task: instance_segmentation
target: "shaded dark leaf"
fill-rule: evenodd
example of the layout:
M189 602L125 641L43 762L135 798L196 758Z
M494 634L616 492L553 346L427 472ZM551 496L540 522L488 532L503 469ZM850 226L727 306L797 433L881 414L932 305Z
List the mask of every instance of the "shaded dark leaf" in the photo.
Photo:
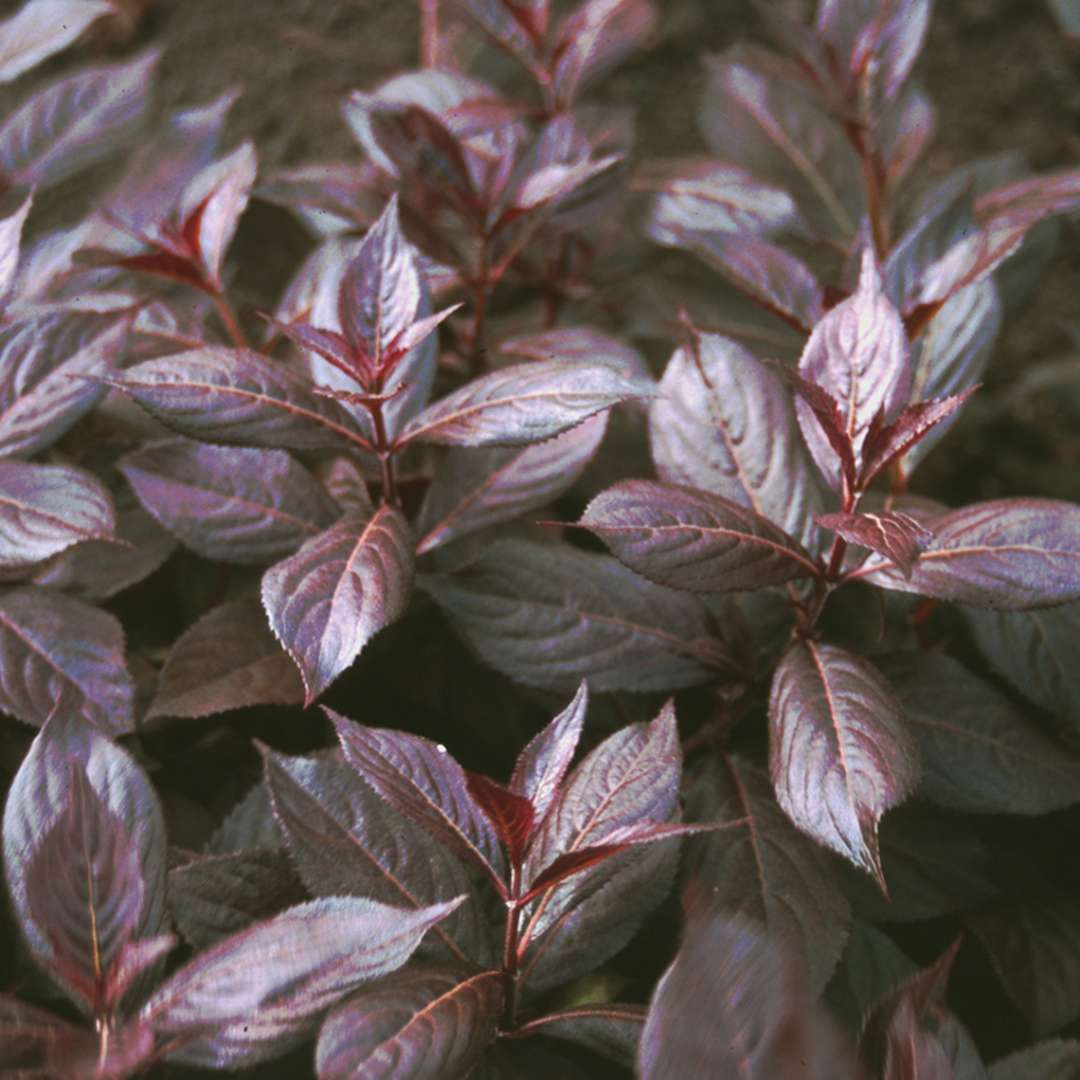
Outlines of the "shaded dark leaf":
M508 539L490 548L464 570L454 574L424 577L420 584L436 600L469 643L495 668L524 684L570 692L586 677L595 691L669 689L706 681L714 667L728 662L721 643L713 637L707 610L696 598L645 582L613 559L564 546Z
M638 1046L646 1017L646 1009L639 1005L615 1003L601 1003L572 1007L542 1016L518 1027L512 1037L519 1038L540 1035L562 1039L584 1047L628 1067L632 1067L637 1057Z
M878 671L866 661L836 647L804 639L788 648L774 674L770 698L770 772L780 806L801 830L871 874L884 889L885 883L878 848L877 829L882 813L903 801L915 786L919 773L918 750L905 728L899 703L892 689Z
M920 797L949 808L976 813L1046 814L1080 801L1080 762L1039 730L1004 697L957 662L944 654L923 653L883 658L882 670L892 680L904 708L907 724L918 742L925 773L918 790Z
M616 485L593 499L585 509L579 524L600 537L615 556L634 571L659 584L694 592L709 593L759 589L819 573L819 568L800 544L769 520L731 500L699 490L641 480L629 480Z
M688 841L684 849L686 870L709 891L719 909L757 920L774 940L786 940L794 955L799 955L806 964L811 991L819 991L829 978L841 952L850 919L850 910L826 853L796 830L777 804L768 776L738 756L725 754L702 766L688 795L687 816L693 821L718 822L730 827Z
M348 517L305 543L296 554L270 568L262 578L262 599L274 633L296 663L304 680L306 705L315 700L356 658L373 635L400 617L408 606L412 588L413 544L408 524L398 509L381 505L367 520Z
M178 928L187 942L197 949L204 949L260 920L268 917L305 898L305 890L285 853L282 849L256 849L235 853L203 856L171 870L168 876L169 907Z
M872 557L858 575L881 587L1001 610L1021 610L1064 603L1080 598L1080 506L1060 501L1030 498L994 500L978 503L946 514L933 522L934 537L906 577L894 566L879 557Z
M551 361L513 366L482 376L426 409L406 426L399 440L400 444L417 440L447 445L473 446L496 445L522 445L554 436L622 401L651 396L652 387L640 380L628 378L606 364L573 364Z
M473 973L466 970L412 965L351 996L328 1015L321 1029L316 1049L316 1068L319 1080L347 1080L361 1077L400 1080L429 1080L468 1075L487 1047L495 1041L505 982L500 971Z
M989 1080L1035 1080L1042 1077L1059 1077L1063 1080L1075 1080L1080 1074L1080 1041L1074 1040L1056 1039L1039 1043L994 1062L989 1069Z
M466 447L448 449L437 466L417 523L419 556L464 535L507 521L551 503L576 483L603 440L608 416L603 412L550 439L520 448L491 447L483 450Z
M197 718L255 705L291 705L303 702L304 688L296 666L272 634L258 598L245 597L223 603L200 618L175 643L166 658L147 717Z
M238 563L269 563L288 556L301 544L319 534L339 516L338 508L309 472L284 451L207 445L183 439L148 444L121 459L117 465L153 517L194 551L207 558Z
M0 708L35 726L41 726L58 707L68 716L80 715L110 735L130 731L134 721L134 689L124 658L124 632L113 615L51 589L20 587L0 593L0 666L6 674L0 686Z
M268 784L261 782L254 785L241 800L235 804L206 844L206 851L210 854L223 854L265 848L273 849L282 847L282 834L272 810Z
M1050 891L1016 900L1004 900L966 916L965 922L987 953L1007 993L1023 1013L1036 1037L1044 1037L1074 1020L1080 1013L1080 915L1072 892Z
M425 933L460 904L460 899L416 911L390 907L366 899L338 897L304 903L219 942L174 974L150 997L139 1016L160 1035L180 1044L166 1056L172 1061L218 1068L251 1064L280 1055L310 1036L321 1014L356 987L397 969L411 955Z
M525 849L535 825L535 810L532 803L527 797L511 791L482 774L467 772L466 777L467 788L474 801L493 825L512 866L520 866L523 860Z

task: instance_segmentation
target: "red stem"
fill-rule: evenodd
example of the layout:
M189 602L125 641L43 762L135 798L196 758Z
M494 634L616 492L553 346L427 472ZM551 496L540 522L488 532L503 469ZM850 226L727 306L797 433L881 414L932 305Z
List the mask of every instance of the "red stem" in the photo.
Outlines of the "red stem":
M426 68L434 68L438 66L439 60L439 0L420 0L421 30L421 65Z

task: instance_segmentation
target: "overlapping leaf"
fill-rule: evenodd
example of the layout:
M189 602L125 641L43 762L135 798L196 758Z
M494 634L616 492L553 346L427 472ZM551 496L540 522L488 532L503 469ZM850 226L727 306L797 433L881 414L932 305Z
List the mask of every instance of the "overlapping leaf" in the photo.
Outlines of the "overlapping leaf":
M627 1067L633 1067L646 1017L646 1009L639 1005L606 1002L577 1006L544 1015L518 1027L514 1033L515 1039L538 1035L552 1037L579 1045Z
M823 508L820 487L797 426L790 392L778 375L741 346L716 334L701 334L693 347L683 347L672 356L650 409L650 445L659 476L666 481L707 490L752 509L806 544L813 543L813 514Z
M428 831L433 837L479 865L501 880L504 860L495 829L470 792L464 770L441 746L421 737L387 729L367 728L328 711L336 727L348 761L374 790L405 816Z
M0 24L0 83L9 82L76 40L91 23L112 10L106 0L28 0L18 12Z
M884 885L877 838L877 825L882 813L901 802L913 790L919 775L918 751L904 724L899 703L887 681L866 661L836 647L804 639L792 645L782 657L773 677L769 708L770 728L770 771L779 804L799 829L864 869Z
M383 505L367 519L347 517L305 543L296 554L270 568L262 578L262 597L272 630L298 666L305 685L305 701L308 705L340 674L349 667L372 636L404 614L411 596L413 572L413 544L408 523L398 509Z
M500 971L472 973L467 970L412 965L351 996L329 1014L320 1031L316 1052L316 1069L319 1080L345 1080L359 1076L400 1080L437 1080L441 1077L467 1075L495 1038L505 985Z
M685 862L689 872L706 887L722 909L757 920L773 939L782 940L806 962L811 989L823 988L838 960L847 932L851 912L825 853L796 830L778 806L767 776L738 756L724 754L699 771L689 796L688 813L690 820L716 822L729 826L711 835L687 840Z
M355 988L399 967L411 955L425 933L460 904L460 899L411 912L364 899L339 897L301 904L218 943L175 973L149 998L140 1015L155 1031L180 1045L167 1056L174 1061L216 1068L246 1065L277 1056L308 1037L323 1012Z
M472 891L469 874L456 853L382 798L351 766L337 761L266 755L267 780L276 820L280 822L290 854L308 889L316 896L363 895L383 903L416 909ZM481 906L474 902L463 905L435 927L424 948L439 946L443 957L486 963L493 961L491 936Z
M476 379L426 409L406 426L399 442L420 441L459 446L520 445L549 438L622 401L651 396L652 390L647 383L627 377L606 364L573 364L551 361L508 367Z
M697 598L645 582L613 559L561 546L509 539L493 546L465 569L453 574L424 577L421 583L479 654L497 669L524 684L571 692L584 677L596 691L670 689L706 681L714 667L728 662L725 651L713 633L706 608Z
M0 592L0 707L27 723L40 727L58 707L71 716L81 716L103 731L116 735L130 730L134 722L134 688L124 660L124 632L115 616L54 590L23 586Z
M1080 598L1080 506L1060 501L1030 498L994 500L974 504L938 518L933 523L934 540L928 543L907 577L891 562L873 556L859 574L880 587L1000 610L1016 611L1065 603Z
M703 594L757 589L820 573L816 564L797 541L767 519L731 500L695 489L633 479L616 485L591 500L579 523L600 537L619 561L656 583Z
M418 520L418 556L464 535L507 521L551 503L576 482L602 442L607 424L607 414L593 416L560 435L522 448L449 448L437 466Z
M182 434L212 442L306 449L347 445L349 440L355 441L361 437L353 431L348 415L335 403L312 393L305 379L287 368L250 351L208 347L140 363L110 381L162 422Z
M205 557L229 562L268 563L283 558L331 524L340 514L335 504L308 471L282 450L212 446L181 439L149 444L124 457L118 465L146 509L165 527L193 550Z

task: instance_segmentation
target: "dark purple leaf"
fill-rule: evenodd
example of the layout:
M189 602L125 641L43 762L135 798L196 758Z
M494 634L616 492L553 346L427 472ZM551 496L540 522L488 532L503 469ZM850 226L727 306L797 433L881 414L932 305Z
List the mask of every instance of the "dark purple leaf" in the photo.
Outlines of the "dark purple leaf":
M858 470L855 449L850 435L846 428L841 405L833 395L815 383L806 380L794 372L785 372L796 394L796 405L811 418L807 424L817 423L817 433L835 457L827 463L829 467L825 477L835 489L852 491L856 487ZM872 420L867 436L874 430L875 424Z
M526 847L536 824L536 816L532 802L525 796L511 791L482 774L466 772L467 788L475 803L482 811L494 828L512 866L521 866Z
M907 578L885 559L873 556L857 574L879 587L1001 610L1021 610L1065 603L1080 598L1080 505L1047 499L1004 499L977 503L937 518L932 526L934 535Z
M185 188L179 207L179 214L184 236L197 259L205 278L217 291L221 291L221 269L224 258L249 199L255 179L257 166L255 150L252 142L245 142L229 155L201 170Z
M529 850L523 879L531 886L559 858L605 844L610 836L616 842L628 827L667 824L677 812L681 754L674 711L669 702L652 723L635 723L610 736L583 760L563 784ZM651 865L647 848L645 853L629 852L613 858L605 851L600 864L541 894L527 911L526 949L520 981L528 981L534 992L596 966L622 946L666 889L666 873L655 873L657 889L645 891L633 871ZM670 851L669 861L678 855L674 845L656 845ZM638 891L634 902L630 901L626 889Z
M882 814L905 799L918 782L919 768L917 749L904 724L900 706L891 687L871 664L839 648L803 639L788 648L774 674L770 698L770 771L779 804L797 827L872 875L884 889L885 884L878 849L877 827Z
M848 242L853 237L863 212L862 177L857 157L839 126L821 111L803 87L766 68L760 54L744 48L735 48L711 60L708 71L708 84L699 119L707 144L721 161L738 165L790 190L814 228Z
M976 813L1046 814L1080 801L1080 761L1047 737L1003 696L966 670L960 663L943 654L923 653L885 658L882 669L897 689L908 725L918 742L925 773L917 793L924 799L949 808Z
M937 426L957 412L976 389L972 387L962 393L947 398L922 401L906 406L892 423L871 423L863 449L862 478L867 482L906 454L910 454Z
M1036 1036L1043 1037L1072 1022L1080 1013L1080 915L1072 891L1047 891L1015 900L1004 900L967 915L964 921L988 955L1008 995L1021 1011Z
M321 1014L357 987L397 969L408 959L426 932L461 903L460 899L414 911L386 906L367 899L339 897L307 902L219 942L172 976L149 999L139 1016L162 1037L181 1042L168 1056L168 1060L206 1067L240 1067L278 1056L310 1036Z
M99 480L81 469L58 465L42 465L12 461L0 461L0 567L26 566L42 561L82 541L112 537L115 521L111 497Z
M964 608L963 613L979 648L994 667L1018 692L1067 723L1071 717L1074 731L1078 726L1075 718L1080 716L1080 667L1075 662L1076 641L1080 639L1080 603L1074 602L1052 608L1023 612L995 612Z
M464 535L508 521L551 503L575 484L597 451L606 431L607 414L603 412L550 439L520 448L448 448L437 466L417 523L417 554L422 555Z
M510 790L529 799L534 807L536 824L542 823L557 794L574 755L583 730L588 704L588 684L583 680L574 697L564 710L527 744L518 756L510 783Z
M963 290L984 280L1019 249L1029 228L1029 223L1009 224L1004 221L994 221L958 242L928 268L923 276L915 305L905 312L905 322L910 336L914 337L941 309L947 302Z
M332 1011L323 1023L316 1049L316 1068L319 1080L345 1080L362 1076L371 1080L430 1080L470 1074L486 1048L495 1041L503 1000L504 980L500 971L474 973L460 969L410 966L351 996Z
M616 155L609 155L594 161L582 161L569 164L555 163L545 165L525 178L514 192L514 209L533 212L543 208L548 209L562 205L573 196L576 201L582 200L584 193L591 190L597 179L617 165L621 159Z
M849 1030L858 1031L862 1019L882 998L885 994L917 970L916 965L886 933L867 922L854 920L838 970L826 990L826 1000L844 1020Z
M269 563L286 557L341 516L338 508L309 472L284 451L207 445L180 438L146 445L121 459L117 465L148 511L187 546L206 558L237 563Z
M295 450L340 446L362 439L353 428L348 416L337 404L312 394L305 379L288 368L251 351L205 347L138 364L110 381L158 419L181 434L214 442L272 447L286 445Z
M69 716L80 715L109 735L131 731L134 721L134 688L125 664L123 628L113 615L50 589L20 586L0 593L0 668L5 674L0 686L0 708L30 724L40 727L57 708Z
M67 777L59 775L53 780L67 789L67 797L58 815L42 834L22 876L30 920L43 934L47 950L38 956L54 979L69 991L87 1014L98 1015L112 1004L112 972L124 947L134 938L142 913L144 892L139 849L119 819L105 806L78 765L73 762Z
M109 3L99 0L28 0L19 11L0 24L0 83L10 82L40 63L51 55L62 50L78 39L85 29L98 18L114 10Z
M850 921L850 911L827 854L796 830L777 804L767 775L737 756L725 754L701 768L688 795L687 816L696 821L719 823L726 826L715 833L688 840L684 848L684 860L689 873L710 891L720 909L755 919L774 939L787 941L790 949L806 963L810 988L817 993L826 983L839 958Z
M424 577L422 584L470 643L488 663L517 681L558 691L572 691L586 677L595 691L668 689L701 683L729 659L713 633L706 608L697 598L645 582L615 560L564 546L508 539L492 547L461 572Z
M646 1010L642 1005L603 1003L575 1006L542 1016L518 1027L513 1034L514 1039L539 1035L562 1039L583 1047L628 1067L632 1067L637 1057L638 1046L646 1017Z
M424 410L406 426L399 440L401 444L417 440L447 445L473 446L496 445L520 445L547 439L620 402L650 396L654 391L648 383L627 377L605 364L572 364L552 361L511 366L478 378Z
M273 812L268 784L260 782L252 787L243 798L236 803L207 842L204 848L208 854L226 854L257 849L276 849L283 846L283 836Z
M818 524L832 531L850 543L869 549L892 561L903 573L907 574L923 549L932 538L933 533L909 515L898 511L886 510L881 512L869 511L848 514L838 513L817 515L816 520Z
M508 51L530 67L538 61L538 48L547 29L548 15L548 0L464 0L463 5L479 26Z
M733 341L711 334L701 334L693 346L683 347L672 356L650 409L650 445L659 476L665 481L710 491L757 512L809 546L814 542L813 514L824 507L820 486L796 423L790 392L775 371Z
M582 515L580 525L597 535L623 564L658 584L704 594L757 589L819 574L819 568L799 543L770 521L736 502L703 491L642 480L627 480L594 497Z
M858 916L879 923L898 923L939 918L975 908L994 898L999 890L992 880L992 853L966 817L916 802L899 808L884 818L880 830L880 859L889 888L888 899L861 874L843 864L838 867L845 890Z
M497 880L501 881L504 862L497 831L471 792L465 772L443 746L418 736L392 730L366 727L326 710L337 729L347 760L376 792L402 814L421 826L436 839L487 870Z
M583 0L576 9L561 22L555 33L554 89L562 103L570 104L581 91L639 47L652 30L658 14L649 0Z
M679 953L654 990L640 1044L637 1074L644 1080L666 1080L670 1077L713 1076L757 1080L794 1077L807 1080L855 1080L859 1075L852 1054L827 1014L816 1004L797 963L781 942L767 936L758 924L748 919L698 910L690 912Z
M0 128L0 171L10 181L27 186L53 184L110 152L125 137L136 131L146 106L158 54L150 51L125 64L84 71L45 86L9 115Z
M373 635L402 616L411 597L413 572L413 543L408 524L399 510L384 504L367 519L346 518L305 543L296 554L268 569L262 578L262 600L275 635L296 663L304 680L306 705L315 700L356 658Z
M380 364L384 355L415 321L422 297L422 284L412 251L400 229L397 200L393 197L380 217L366 234L357 254L348 264L341 281L338 318L346 336L363 350L373 363Z
M23 227L30 211L34 195L28 194L19 207L10 214L0 220L0 311L2 311L9 297L19 263L20 247Z
M72 987L72 971L78 971L78 956L89 958L91 975L104 968L102 957L114 962L127 939L155 937L165 929L165 831L156 795L133 758L90 724L61 706L38 734L11 785L4 814L3 837L5 868L13 909L32 955L47 971L62 972L66 989ZM101 919L95 964L93 942L84 939L78 954L69 953L67 944L80 935L92 934L94 917ZM93 896L96 907L93 918L77 901ZM86 833L74 829L73 813L85 818ZM84 853L76 863L72 845Z
M844 430L859 461L868 430L878 412L890 421L907 400L912 378L906 334L900 315L886 296L872 249L865 249L858 289L850 298L833 307L814 328L797 367L801 378L822 388L839 401ZM821 471L837 486L838 471L832 449L806 401L801 398L796 401L798 418L811 452Z
M235 853L203 856L170 870L168 877L168 902L176 926L186 941L196 949L209 948L220 940L305 899L305 890L287 855L280 849L256 849Z
M711 824L644 823L615 828L599 843L582 846L558 856L535 876L524 899L531 900L556 886L568 878L609 859L630 847L653 844L659 841L710 831L716 828Z
M1080 1071L1080 1040L1053 1039L1035 1045L995 1061L989 1069L988 1080L1035 1080L1035 1078L1059 1076L1071 1080Z
M310 892L315 896L362 895L381 902L417 909L473 890L469 872L456 853L385 801L350 766L338 761L266 755L267 779L275 816L281 825L292 859ZM424 949L439 943L441 957L487 964L494 962L494 936L480 904L469 903L456 910L435 928Z
M255 705L298 705L304 700L304 688L295 664L273 636L258 598L246 597L222 603L198 620L176 641L166 658L146 719L163 717L196 718Z
M104 394L104 387L82 376L104 376L119 359L127 342L128 324L118 323L103 329L99 319L85 329L77 322L49 318L16 324L0 335L0 354L5 368L0 413L0 456L29 457L53 443L94 407Z

